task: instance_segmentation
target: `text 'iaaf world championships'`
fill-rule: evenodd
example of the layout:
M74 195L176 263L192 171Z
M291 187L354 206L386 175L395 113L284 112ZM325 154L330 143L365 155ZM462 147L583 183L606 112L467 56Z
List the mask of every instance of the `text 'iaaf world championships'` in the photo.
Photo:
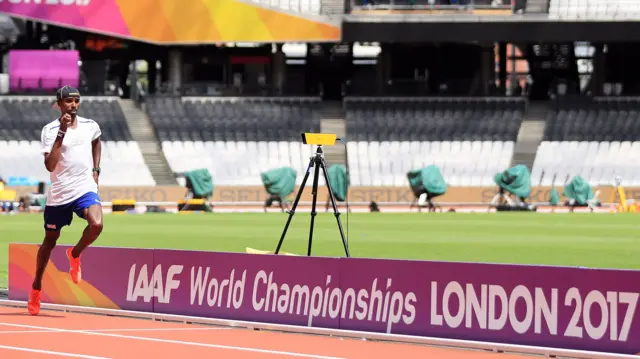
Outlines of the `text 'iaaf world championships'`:
M392 290L392 279L386 279L386 284L374 279L369 290L349 288L343 291L331 276L327 274L324 286L310 286L302 283L291 285L284 283L279 284L273 272L258 271L253 278L247 278L247 271L238 274L233 269L227 278L221 279L210 276L211 268L190 267L190 305L215 307L239 310L248 299L253 310L307 317L307 326L312 326L315 318L343 318L381 322L387 323L386 332L390 332L393 325L401 321L408 325L412 324L416 317L416 294L412 292L404 293ZM183 272L185 266L177 265L170 266L165 275L161 265L157 265L151 274L144 264L137 273L135 264L130 268L127 295L127 301L135 302L141 299L148 303L155 297L159 303L170 304L173 291L180 289L182 282L174 278Z
M254 312L268 312L291 316L304 316L309 327L316 318L343 319L384 323L388 334L398 322L411 326L422 311L428 311L428 325L435 327L479 329L494 331L509 330L519 334L530 333L597 340L628 341L639 297L639 293L593 290L582 292L575 286L565 291L554 288L530 288L524 285L518 285L509 290L498 284L493 284L426 281L417 280L414 291L400 290L394 287L393 278L374 278L359 288L344 288L337 285L338 279L327 274L323 285L312 286L302 283L281 283L275 271L258 270L253 276L247 276L247 270L238 273L234 268L225 278L215 278L210 267L186 267L172 264L165 272L160 264L151 273L145 264L141 268L130 267L126 301L135 302L142 300L148 303L154 298L160 303L171 304L172 292L187 290L177 276L189 273L189 305L225 308L231 311L241 309L246 302Z

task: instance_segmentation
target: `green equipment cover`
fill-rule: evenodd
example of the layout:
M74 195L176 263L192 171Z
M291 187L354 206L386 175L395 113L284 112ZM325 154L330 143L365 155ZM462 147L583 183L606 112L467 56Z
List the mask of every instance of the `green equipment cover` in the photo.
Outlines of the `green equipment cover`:
M550 205L554 206L558 205L560 200L558 192L556 188L555 187L551 189L550 193L550 197L549 201Z
M346 167L343 165L333 165L327 170L327 174L335 197L336 201L345 201L350 183L347 174Z
M563 188L563 195L571 199L575 200L577 204L582 205L587 205L587 201L593 199L594 195L591 187L588 182L584 180L581 176L576 176Z
M200 199L204 198L209 199L213 194L214 187L212 177L210 173L207 169L198 169L190 171L184 173L187 183L187 188L190 188L194 194L194 198Z
M266 190L270 194L279 196L282 198L286 197L294 191L296 179L296 171L289 167L282 167L280 168L274 169L261 173L261 178Z
M528 198L531 192L530 173L528 169L525 165L516 165L516 166L495 175L494 178L495 183L501 188L515 195L520 198Z
M409 171L407 174L408 179L415 196L418 197L422 194L426 193L432 196L436 196L443 195L447 190L447 185L438 167L434 165L430 165L421 169L413 170Z

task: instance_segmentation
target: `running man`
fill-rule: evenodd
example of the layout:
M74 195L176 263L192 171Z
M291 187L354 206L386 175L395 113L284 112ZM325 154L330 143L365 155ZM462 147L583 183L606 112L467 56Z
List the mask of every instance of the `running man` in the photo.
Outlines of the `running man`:
M103 228L103 216L101 202L98 193L98 180L100 172L101 144L100 138L101 132L99 125L92 120L77 115L80 104L80 92L71 86L65 86L57 91L54 107L60 109L61 117L43 127L41 138L41 151L44 155L44 165L50 173L51 186L48 191L44 217L45 238L38 252L35 276L28 303L28 310L31 315L39 314L42 285L42 278L51 253L60 235L62 227L70 225L74 214L89 222L76 246L67 250L66 254L69 260L71 278L76 284L81 282L80 254L97 239Z

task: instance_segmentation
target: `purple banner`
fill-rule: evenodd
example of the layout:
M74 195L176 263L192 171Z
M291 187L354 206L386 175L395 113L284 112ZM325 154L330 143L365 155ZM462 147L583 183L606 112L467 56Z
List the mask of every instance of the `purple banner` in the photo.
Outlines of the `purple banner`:
M350 304L352 296L344 303L350 316L341 320L341 329L359 330L434 337L610 352L635 353L640 352L640 319L636 310L640 288L640 272L535 266L357 259L341 261L341 286L344 291L357 294L355 310Z
M65 85L77 87L79 82L79 53L75 50L11 50L9 53L9 64L10 90L31 89L55 89Z
M165 298L156 298L154 311L162 313L177 314L296 325L308 325L339 329L339 319L322 314L326 311L325 294L332 291L339 291L339 268L337 259L315 258L310 267L309 258L286 256L249 256L245 254L156 250L154 256L156 269L161 266L165 280ZM172 293L166 290L181 285Z
M128 288L145 284L136 282L128 283L135 277L129 272L144 273L151 273L153 265L153 251L149 250L102 247L90 247L84 252L81 260L83 264L82 271L83 281L78 285L74 284L69 275L69 262L64 251L70 246L57 245L53 250L43 278L42 301L50 303L130 310L147 311L153 311L153 304L150 297L147 301L143 299L133 301L129 300ZM30 244L9 244L9 298L13 300L26 301L32 286L37 258L38 245Z
M111 249L92 247L83 260L88 282L120 307L174 314L330 328L551 347L630 354L640 353L640 314L637 310L640 288L640 271L609 270L555 267L342 258L301 257L188 251ZM36 246L10 244L10 297L17 299L14 293L24 293L24 286L30 286L29 277L14 275L14 267L23 262L18 249Z

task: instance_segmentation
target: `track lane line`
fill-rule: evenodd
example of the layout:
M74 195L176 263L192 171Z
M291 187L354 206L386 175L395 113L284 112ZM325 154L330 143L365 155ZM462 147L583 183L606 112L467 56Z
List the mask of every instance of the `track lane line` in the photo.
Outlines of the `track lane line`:
M340 357L328 356L281 351L262 349L232 346L213 344L193 342L155 338L132 336L97 332L93 332L78 330L72 330L57 328L18 324L0 322L0 325L12 327L41 330L47 330L57 332L72 333L79 334L100 336L117 338L155 342L202 347L218 349L222 349L275 355L306 358L319 359L347 359Z
M60 352L45 350L41 350L22 347L10 346L0 345L0 349L4 349L8 350L26 352L51 355L56 356L69 357L87 359L110 359L112 358L104 357L94 356L79 354L68 353L64 352Z
M133 328L113 329L76 329L79 331L91 333L112 332L140 332L183 331L206 331L227 330L231 330L231 328L188 328L181 327L177 328L143 328L137 329ZM48 333L61 333L56 330L2 330L0 334L25 334Z

